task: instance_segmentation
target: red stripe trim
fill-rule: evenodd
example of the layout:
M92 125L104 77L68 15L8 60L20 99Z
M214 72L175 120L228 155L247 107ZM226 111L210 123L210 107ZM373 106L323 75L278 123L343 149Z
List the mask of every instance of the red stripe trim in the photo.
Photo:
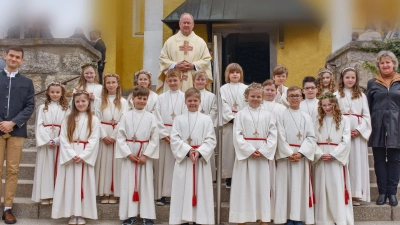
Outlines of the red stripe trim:
M248 140L259 141L267 141L267 138L244 138L244 140Z
M342 115L347 116L354 116L358 118L358 123L360 124L361 123L360 118L362 118L362 115L358 114L350 114L346 113Z
M237 113L239 111L237 110L232 110L233 113Z
M58 172L58 162L60 146L57 146L55 163L54 170L54 186L55 186L57 174ZM60 128L58 134L59 137L61 130L61 125L57 124L45 124L42 126L47 127L52 127L50 126L58 127Z
M338 144L337 143L333 143L321 142L317 142L317 145L327 145L338 146Z
M172 128L172 124L164 124L164 126L171 126Z

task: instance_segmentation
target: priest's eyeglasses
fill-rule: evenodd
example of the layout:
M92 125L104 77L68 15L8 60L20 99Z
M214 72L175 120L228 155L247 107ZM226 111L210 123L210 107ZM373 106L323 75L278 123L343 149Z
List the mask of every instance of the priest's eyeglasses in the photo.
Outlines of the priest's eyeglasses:
M292 98L300 98L303 96L301 95L290 95L287 97Z

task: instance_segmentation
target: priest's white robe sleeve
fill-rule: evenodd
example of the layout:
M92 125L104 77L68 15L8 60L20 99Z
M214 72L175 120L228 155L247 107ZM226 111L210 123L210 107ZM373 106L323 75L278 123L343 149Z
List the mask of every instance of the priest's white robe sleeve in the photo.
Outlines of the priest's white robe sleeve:
M157 159L159 158L159 140L157 124L156 119L154 115L150 115L153 117L151 125L150 138L149 143L146 147L143 152L143 155L146 155L148 158Z
M94 166L96 161L98 149L99 141L100 126L100 122L98 118L94 116L92 118L92 132L88 140L87 141L86 148L79 155L79 156L85 163L89 165Z
M345 124L344 125L343 131L342 140L334 149L330 154L339 162L343 165L347 165L347 164L349 160L351 144L351 136L350 123L349 119L343 116L342 119L341 123Z
M367 99L365 95L365 94L362 93L362 115L361 122L357 128L356 128L360 133L362 137L366 140L368 140L372 131L371 120L369 108Z
M36 135L36 146L39 147L45 145L47 145L51 139L48 132L46 132L44 125L45 121L44 120L44 113L43 111L44 105L40 105L38 109L37 110L35 127L36 127L35 131Z

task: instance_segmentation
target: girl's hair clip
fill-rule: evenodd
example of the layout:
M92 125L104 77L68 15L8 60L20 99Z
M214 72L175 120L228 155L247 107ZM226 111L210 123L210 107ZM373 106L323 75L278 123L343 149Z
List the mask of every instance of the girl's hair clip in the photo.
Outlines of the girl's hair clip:
M89 62L85 63L81 65L81 69L88 67L93 67L97 69L98 67L97 63L93 62Z

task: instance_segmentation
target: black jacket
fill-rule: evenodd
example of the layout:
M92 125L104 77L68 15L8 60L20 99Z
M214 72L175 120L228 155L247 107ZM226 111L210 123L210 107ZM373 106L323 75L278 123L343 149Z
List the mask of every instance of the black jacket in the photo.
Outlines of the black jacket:
M34 86L32 80L24 76L19 73L13 78L9 78L5 72L6 71L0 71L0 121L12 121L16 123L10 135L14 136L23 137L27 137L27 128L26 124L28 120L31 116L34 110L35 106L35 97ZM4 135L4 133L0 131L0 135Z
M372 132L368 142L368 147L379 147L396 148L400 149L400 79L398 79L392 83L389 89L383 85L377 82L376 77L368 81L367 91L366 95L368 100L371 116Z
M102 64L104 64L106 59L106 47L104 41L101 39L100 39L94 44L94 48L100 52L102 56L102 58L100 62Z

